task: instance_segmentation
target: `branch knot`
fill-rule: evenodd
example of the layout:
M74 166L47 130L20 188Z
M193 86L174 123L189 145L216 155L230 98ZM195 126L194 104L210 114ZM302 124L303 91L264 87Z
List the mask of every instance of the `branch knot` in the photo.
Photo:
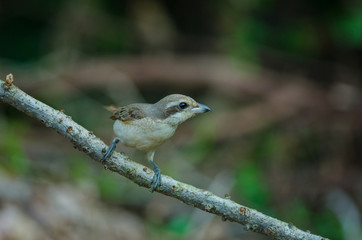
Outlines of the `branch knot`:
M4 86L4 89L8 90L13 84L14 79L12 74L11 73L7 75L6 78L5 82L3 86Z

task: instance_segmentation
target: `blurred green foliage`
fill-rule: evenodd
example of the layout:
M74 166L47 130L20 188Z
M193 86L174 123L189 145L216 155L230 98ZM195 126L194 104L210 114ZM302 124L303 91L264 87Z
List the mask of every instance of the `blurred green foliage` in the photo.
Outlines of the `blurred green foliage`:
M314 214L310 221L313 226L314 229L322 235L327 237L331 239L343 239L343 233L340 221L339 221L334 213L327 209L323 209Z
M1 134L0 143L0 163L3 168L16 175L26 175L29 171L30 162L25 153L23 145L22 140L26 134L28 127L27 123L25 122L14 120L8 123L5 119L0 122L0 130Z
M270 205L269 205L271 197L270 187L267 183L263 175L264 170L264 166L267 166L268 161L272 161L279 156L281 150L279 145L280 137L273 129L267 129L256 134L255 134L251 140L252 144L246 151L240 162L239 166L236 170L236 182L235 189L241 199L244 199L249 205L266 212L270 213Z
M71 158L71 162L69 164L69 171L70 177L76 180L88 179L93 177L94 173L93 169L89 163L82 158L77 155L78 156L74 156Z
M120 176L114 173L110 173L106 171L102 171L97 174L96 181L98 186L99 192L101 197L108 201L112 203L120 203L126 194L126 192L124 188L122 188L122 183L120 180Z
M185 214L181 214L177 216L176 216L169 221L165 226L165 231L169 232L171 234L176 237L180 237L185 236L191 232L194 228L194 226L190 220L190 219L189 215Z
M326 47L330 46L334 49L349 49L362 50L362 4L357 2L337 0L329 1L302 1L290 2L282 0L264 1L232 1L226 2L219 0L207 5L189 2L168 4L164 2L160 2L169 13L174 23L182 34L188 34L212 36L221 36L226 51L239 58L261 64L260 60L267 49L273 49L301 57L336 60L338 56L336 52L330 52ZM62 0L49 2L45 1L27 1L24 5L27 11L16 8L16 4L9 0L3 2L4 8L10 10L3 12L2 21L0 27L3 35L8 37L0 39L0 57L22 62L31 62L49 54L56 49L72 48L82 54L91 56L138 52L143 48L139 33L135 29L134 16L132 10L133 5L132 1L125 1L121 3L112 0L102 1L96 0L89 2L85 5L83 1L70 1ZM89 25L82 21L85 19L89 20ZM184 46L180 48L186 50Z
M360 3L357 5L350 9L348 13L341 15L335 19L333 19L332 28L332 32L335 39L340 43L349 47L361 49L362 47L362 4Z
M208 160L208 156L216 146L216 127L212 127L213 123L212 123L206 119L201 119L203 120L199 121L196 127L191 140L185 147L184 153L186 154L187 158L191 160L193 164L197 165L198 164L203 161Z
M343 239L343 237L341 225L337 218L335 214L329 210L324 208L315 211L311 209L300 199L296 199L287 204L283 209L282 216L285 221L292 221L293 225L297 226L302 229L308 229L320 233L321 235L331 239Z
M268 203L270 198L270 193L267 185L263 179L263 175L262 170L256 163L250 162L241 167L237 172L236 179L235 188L240 198L244 200L247 205L255 208L266 213L270 210Z
M320 69L316 71L315 67L301 60L320 60L335 63L345 64L355 68L362 64L361 58L362 42L362 4L357 1L344 1L340 0L328 1L286 1L282 0L264 1L251 1L234 2L229 5L225 5L223 18L227 25L228 33L224 39L224 47L235 58L256 64L292 72L296 71L299 75L301 68L305 73L312 72L308 77L315 76L312 80L318 82L330 82L331 80L328 69ZM351 63L348 58L356 60ZM346 54L341 57L340 53ZM287 63L288 68L284 68Z

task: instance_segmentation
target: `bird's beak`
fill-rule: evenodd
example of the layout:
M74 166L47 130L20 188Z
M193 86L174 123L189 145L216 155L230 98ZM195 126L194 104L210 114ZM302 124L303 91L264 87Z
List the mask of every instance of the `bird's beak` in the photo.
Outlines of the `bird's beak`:
M208 106L198 103L198 107L193 108L190 110L194 113L203 113L211 111L211 110Z

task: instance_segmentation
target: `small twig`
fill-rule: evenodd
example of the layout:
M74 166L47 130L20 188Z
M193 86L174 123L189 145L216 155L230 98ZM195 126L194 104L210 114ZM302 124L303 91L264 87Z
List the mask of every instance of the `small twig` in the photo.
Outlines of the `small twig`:
M6 77L6 79L4 85L5 88L8 89L12 86L13 82L14 81L13 76L12 74L8 74Z
M155 191L178 199L189 205L196 207L204 211L221 216L223 220L233 221L244 225L245 229L266 235L276 239L293 239L318 240L327 239L301 230L290 224L281 221L263 214L255 210L236 203L228 198L222 198L217 196L212 193L175 180L170 177L162 175L162 185ZM47 127L52 128L65 137L74 145L74 147L85 153L93 159L100 162L107 147L100 139L96 137L92 131L89 131L76 123L62 111L56 110L28 95L12 84L13 80L12 75L8 75L6 82L0 80L0 100L11 105L21 111L38 120ZM106 164L107 168L124 176L140 186L150 188L153 171L142 165L132 161L125 155L120 154L115 152Z

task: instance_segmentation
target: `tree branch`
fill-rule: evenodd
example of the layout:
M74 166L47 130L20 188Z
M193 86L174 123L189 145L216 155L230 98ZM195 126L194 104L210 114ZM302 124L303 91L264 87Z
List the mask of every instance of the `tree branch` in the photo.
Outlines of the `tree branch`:
M241 205L229 199L219 197L209 192L175 180L170 177L162 175L162 185L158 187L156 191L165 195L176 198L188 204L207 212L221 216L225 220L241 223L245 229L266 235L275 239L304 239L317 240L327 239L301 230L292 225L266 215L255 210ZM61 111L56 110L26 94L14 85L12 75L8 75L5 82L0 80L0 100L11 105L21 111L38 120L47 127L52 128L71 142L75 147L89 156L100 163L107 146L107 145L93 134L93 132L88 130L76 123L68 116ZM153 171L146 167L130 160L126 155L115 152L106 164L106 168L123 176L129 179L140 186L150 188Z

